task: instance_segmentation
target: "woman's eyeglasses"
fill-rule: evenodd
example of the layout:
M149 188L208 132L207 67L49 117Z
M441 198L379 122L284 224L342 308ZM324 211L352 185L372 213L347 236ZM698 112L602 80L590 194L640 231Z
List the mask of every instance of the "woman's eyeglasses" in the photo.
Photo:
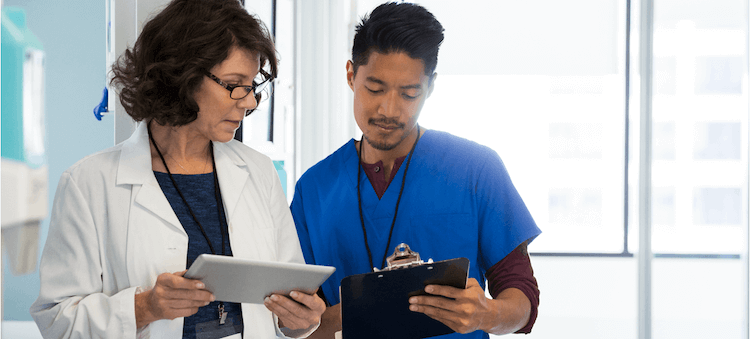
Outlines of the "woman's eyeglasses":
M229 85L214 75L209 72L205 72L207 76L226 89L230 92L230 98L237 100L243 99L251 93L255 93L255 98L258 103L262 102L270 96L268 89L270 84L273 82L273 78L268 73L263 70L261 70L253 81L253 85Z

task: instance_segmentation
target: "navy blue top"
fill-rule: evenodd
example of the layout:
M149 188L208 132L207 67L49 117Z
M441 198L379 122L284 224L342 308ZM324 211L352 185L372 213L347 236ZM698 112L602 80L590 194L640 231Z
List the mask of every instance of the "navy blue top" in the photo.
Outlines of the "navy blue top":
M219 217L215 195L215 190L213 173L190 175L172 174L176 183L196 217L203 227L217 254L222 255L222 239L220 227L224 228L225 235L224 246L224 255L232 256L225 215L222 215L221 226L219 224ZM197 313L184 319L183 338L220 338L237 333L242 333L243 325L240 304L224 302L225 311L228 315L224 325L219 325L218 318L219 301L215 301L201 308ZM154 172L156 179L189 238L187 259L188 268L200 254L212 252L198 225L194 220L185 204L172 183L167 173Z

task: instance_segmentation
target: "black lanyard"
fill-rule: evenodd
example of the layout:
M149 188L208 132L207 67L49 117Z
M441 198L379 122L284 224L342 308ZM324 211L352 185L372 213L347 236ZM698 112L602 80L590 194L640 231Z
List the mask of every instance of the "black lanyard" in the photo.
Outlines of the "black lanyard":
M226 255L225 246L225 234L227 239L228 236L224 226L226 222L223 211L223 206L219 183L218 182L217 171L212 142L209 140L209 145L213 169L213 175L216 201L219 225L222 240L221 243L221 254L222 256ZM179 189L166 163L165 159L159 149L150 131L150 122L147 126L149 137L159 155L172 183L191 215L196 224L198 225L201 232L208 244L212 254L217 254L211 242L204 229L189 205L181 191ZM225 312L224 301L219 302L218 310L219 324L224 325L227 316L227 312Z
M166 163L165 159L159 149L151 134L149 124L148 129L149 137L161 159L166 169L170 179L174 187L183 201L196 224L198 225L201 232L208 244L212 254L217 254L211 242L204 229L186 200L184 196L178 187ZM218 183L217 170L215 164L212 141L209 145L213 169L213 175L218 216L222 241L221 248L221 255L226 255L225 246L225 228L223 227L225 219L223 218L222 207L223 207L220 189Z
M392 222L389 233L388 241L385 248L381 266L381 270L385 265L385 264L395 224L400 203L406 180L406 175L415 149L420 137L420 126L417 124L417 137L408 155L408 158L403 177ZM362 202L360 185L361 173L364 169L362 165L362 145L364 142L364 137L360 140L358 166L357 189L359 208L359 212L361 224L364 236L364 241L368 256L371 271L374 269L372 254L368 243L364 219L362 209Z

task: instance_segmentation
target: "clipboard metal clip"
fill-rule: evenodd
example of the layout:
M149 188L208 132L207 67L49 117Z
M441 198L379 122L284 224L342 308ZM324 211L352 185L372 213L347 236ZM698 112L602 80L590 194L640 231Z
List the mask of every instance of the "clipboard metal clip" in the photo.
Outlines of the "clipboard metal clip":
M395 247L393 254L386 258L387 266L383 271L390 270L394 270L418 266L425 264L425 263L420 257L419 253L411 250L409 246L405 243L402 243ZM427 262L428 264L433 263L433 261L430 257Z

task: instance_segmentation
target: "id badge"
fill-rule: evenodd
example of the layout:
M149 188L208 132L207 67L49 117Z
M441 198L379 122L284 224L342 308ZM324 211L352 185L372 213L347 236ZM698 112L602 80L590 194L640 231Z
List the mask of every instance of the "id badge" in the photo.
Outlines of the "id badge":
M227 339L241 339L242 335L241 334L242 330L241 326L234 326L234 318L227 318L225 324L222 325L218 319L196 324L195 327L196 339L214 339L218 338Z

